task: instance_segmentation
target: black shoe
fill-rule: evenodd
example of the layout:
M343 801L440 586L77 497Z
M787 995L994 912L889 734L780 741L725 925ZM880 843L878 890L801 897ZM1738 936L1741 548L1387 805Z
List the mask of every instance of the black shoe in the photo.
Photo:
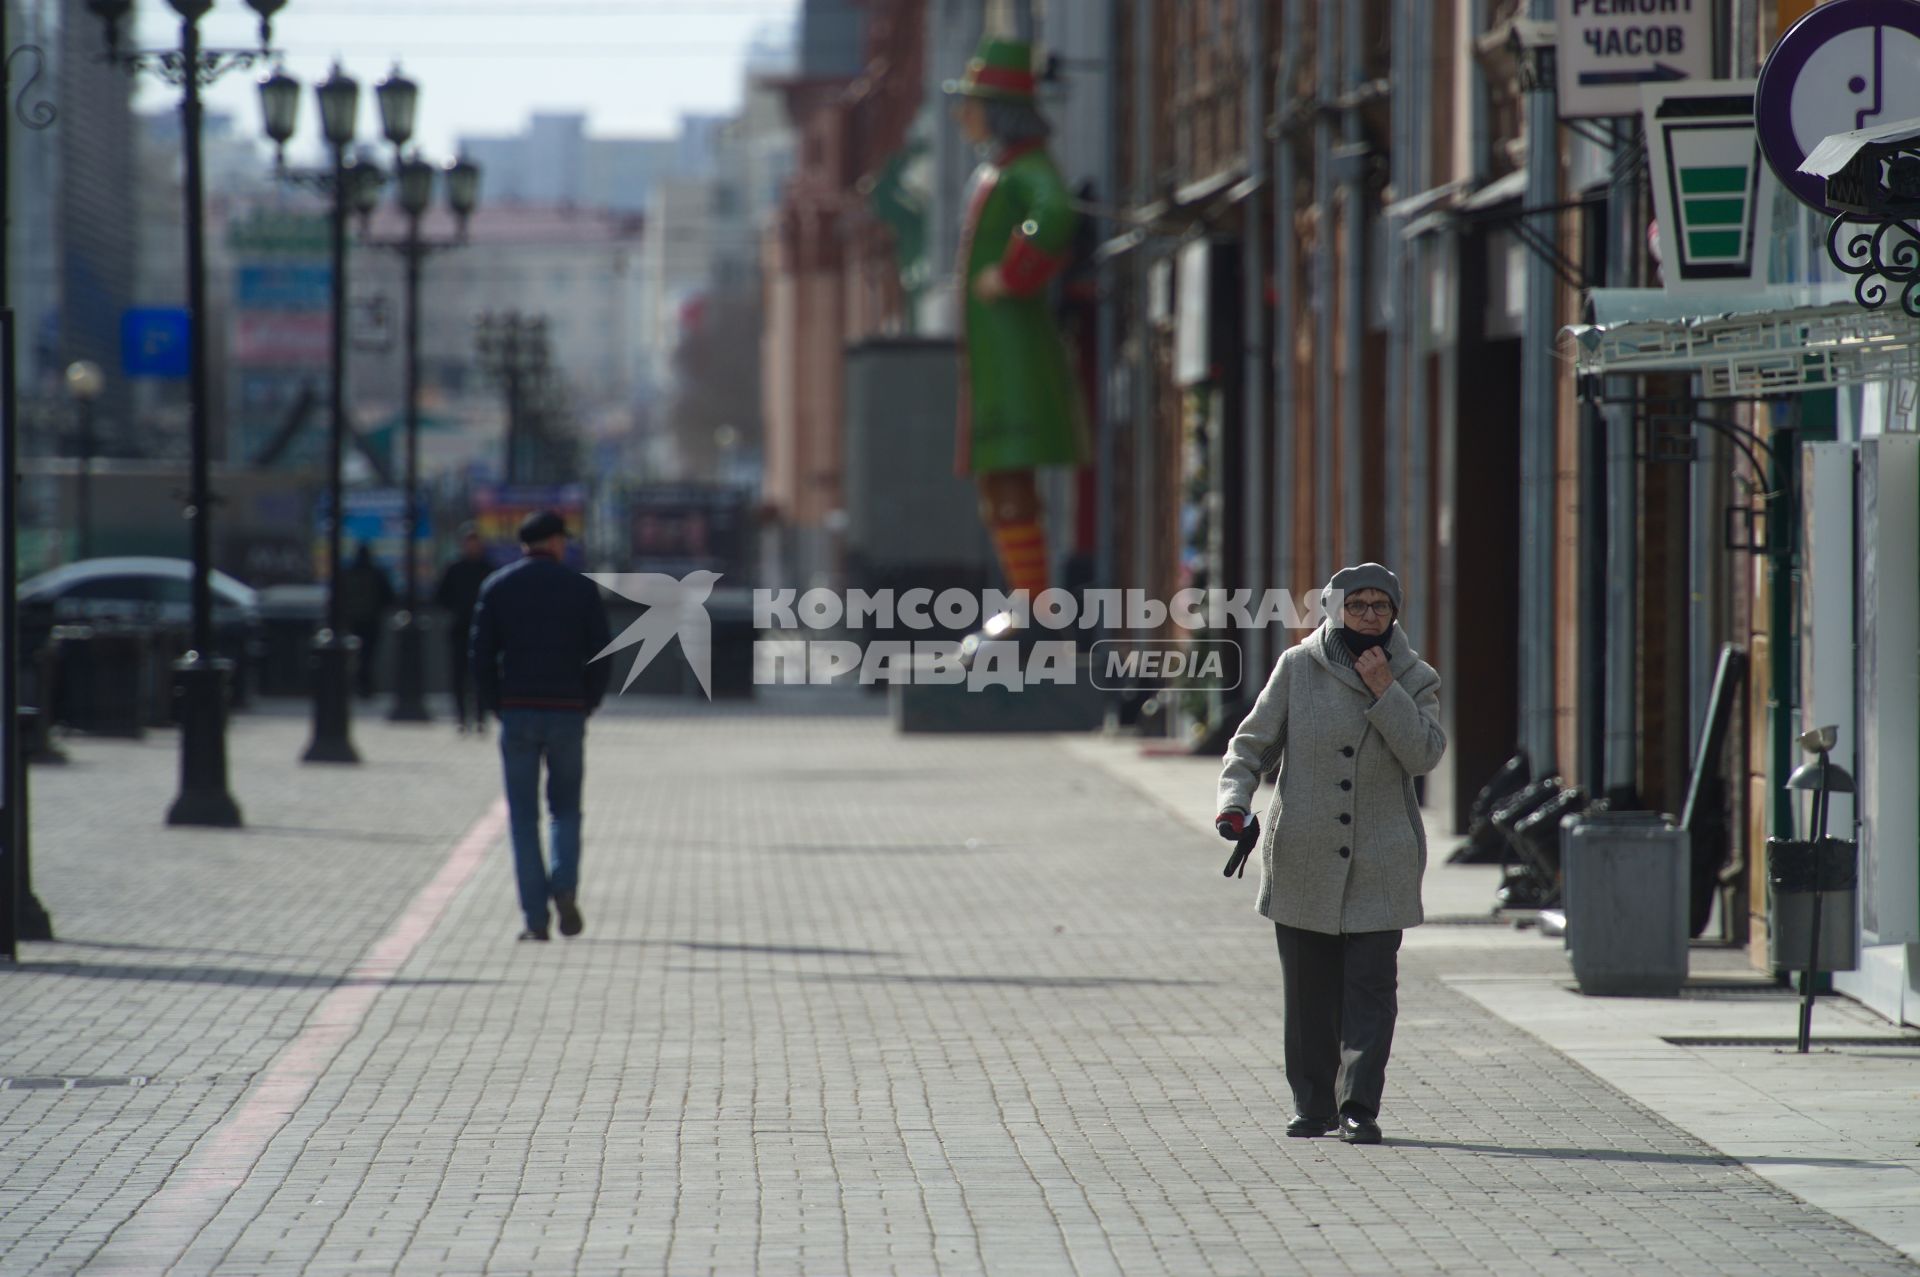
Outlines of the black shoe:
M1314 1118L1296 1114L1286 1127L1286 1133L1289 1137L1300 1138L1310 1138L1332 1133L1339 1125L1334 1119Z
M584 922L573 893L555 893L553 900L558 917L560 933L564 936L571 937L582 933Z
M1343 1113L1339 1120L1339 1131L1342 1141L1351 1144L1381 1144L1382 1134L1379 1126L1375 1120L1357 1114Z
M520 933L517 939L523 942L548 942L550 938L548 931L528 929Z

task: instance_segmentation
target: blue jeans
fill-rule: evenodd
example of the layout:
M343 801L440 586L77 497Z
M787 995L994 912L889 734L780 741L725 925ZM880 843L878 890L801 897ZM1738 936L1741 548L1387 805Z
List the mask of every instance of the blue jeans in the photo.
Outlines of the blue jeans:
M586 714L573 710L507 709L501 712L501 747L518 893L528 929L547 932L551 895L577 891L582 822L582 795ZM547 804L550 814L551 869L543 864L539 825L539 789L542 758L547 767Z

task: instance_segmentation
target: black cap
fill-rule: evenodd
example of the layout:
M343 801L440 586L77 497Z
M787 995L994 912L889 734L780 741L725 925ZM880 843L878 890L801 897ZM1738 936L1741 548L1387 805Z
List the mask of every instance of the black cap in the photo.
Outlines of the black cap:
M556 536L571 536L564 521L558 513L550 510L544 510L527 517L520 526L518 536L522 545L534 545Z

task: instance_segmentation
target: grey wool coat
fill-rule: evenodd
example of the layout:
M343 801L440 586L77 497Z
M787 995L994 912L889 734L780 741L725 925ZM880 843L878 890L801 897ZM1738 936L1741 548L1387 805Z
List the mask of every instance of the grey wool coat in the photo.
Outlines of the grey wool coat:
M1386 652L1396 685L1376 700L1356 671L1328 657L1327 645L1342 642L1331 619L1281 656L1259 698L1229 744L1220 778L1218 811L1248 810L1261 776L1279 764L1279 781L1263 823L1259 909L1264 916L1291 927L1328 934L1406 929L1423 921L1421 886L1428 853L1411 779L1436 767L1447 744L1436 715L1440 678L1433 668L1419 659L1396 622Z

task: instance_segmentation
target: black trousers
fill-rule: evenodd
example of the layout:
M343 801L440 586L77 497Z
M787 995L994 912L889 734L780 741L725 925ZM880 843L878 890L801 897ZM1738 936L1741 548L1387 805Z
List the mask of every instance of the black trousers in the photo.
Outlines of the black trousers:
M1285 1070L1299 1115L1328 1119L1347 1111L1373 1120L1378 1117L1397 1013L1397 954L1404 934L1400 930L1330 935L1276 924L1283 985Z
M375 693L380 646L385 625L379 620L352 625L351 630L360 643L356 676L359 696L363 699L371 699Z
M478 725L482 718L477 705L474 705L470 720L469 705L471 690L471 675L467 628L455 623L449 636L450 675L458 725L465 727L470 721Z

